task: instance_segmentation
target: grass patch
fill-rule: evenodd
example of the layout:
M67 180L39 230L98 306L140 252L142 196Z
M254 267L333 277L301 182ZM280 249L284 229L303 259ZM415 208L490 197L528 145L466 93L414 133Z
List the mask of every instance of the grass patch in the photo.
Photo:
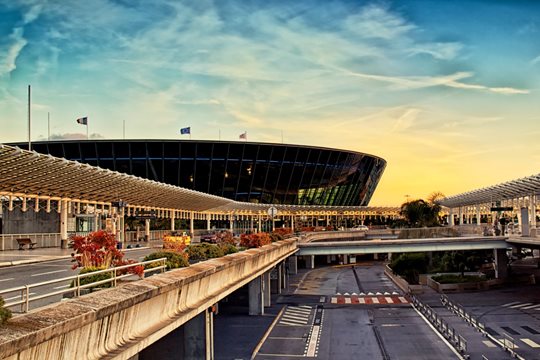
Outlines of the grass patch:
M445 274L441 275L433 276L432 279L437 282L441 284L447 284L468 283L472 283L482 281L486 280L485 279L485 277L481 276L471 275L467 275L461 276L463 275L449 274Z

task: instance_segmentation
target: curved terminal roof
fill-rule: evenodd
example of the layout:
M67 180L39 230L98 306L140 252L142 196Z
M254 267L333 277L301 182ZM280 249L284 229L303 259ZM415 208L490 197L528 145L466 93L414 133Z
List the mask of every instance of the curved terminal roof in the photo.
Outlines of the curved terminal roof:
M514 199L535 195L540 193L540 174L530 176L518 179L487 187L444 198L438 202L444 206L451 208L495 202L496 201Z
M129 175L81 163L21 149L17 147L0 144L0 195L34 197L105 203L115 202L121 200L134 207L149 207L200 212L214 212L219 213L230 212L255 213L266 212L270 206L274 206L279 210L298 213L335 212L341 213L362 211L363 213L394 214L399 213L399 208L389 207L345 207L290 205L275 205L238 202L229 199Z

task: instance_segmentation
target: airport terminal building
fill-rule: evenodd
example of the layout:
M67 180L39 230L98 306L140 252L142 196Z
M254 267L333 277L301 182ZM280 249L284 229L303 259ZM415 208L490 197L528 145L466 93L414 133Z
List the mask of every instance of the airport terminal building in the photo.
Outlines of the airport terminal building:
M64 140L32 142L32 150L42 153L148 179L242 202L266 204L336 206L367 206L386 166L386 161L380 157L358 152L309 146L238 141L176 140ZM27 150L28 143L17 143L11 144Z

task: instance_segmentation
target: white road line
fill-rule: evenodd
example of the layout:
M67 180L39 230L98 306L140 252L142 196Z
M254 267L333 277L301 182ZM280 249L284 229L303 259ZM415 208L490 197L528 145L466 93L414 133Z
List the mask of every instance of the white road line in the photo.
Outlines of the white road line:
M52 274L57 273L69 271L65 269L63 270L59 270L42 273L34 274L30 275L33 277L36 276L40 276Z
M296 307L297 308L311 309L310 310L313 308L311 306L303 305Z
M284 324L282 325L293 326L309 326L311 325L300 324L292 323L284 321L280 321L278 324L278 326Z
M6 301L9 301L21 298L21 295L19 295L14 297L8 298L3 299ZM31 293L33 292L29 293L30 297L32 295L36 295L36 293Z
M61 289L70 287L69 283L68 285L58 286L59 287L54 287L54 289Z
M379 304L379 302L378 298L374 297L371 298L373 304Z
M301 320L305 321L310 318L308 317L310 316L300 316L292 315L285 313L283 316L283 318L299 320L301 319Z
M310 311L311 313L312 308L306 308L308 309L295 307L290 307L286 310L288 311L305 312L309 313Z
M7 281L14 280L14 278L7 278L5 279L0 279L0 283L1 282Z
M527 306L522 309L532 309L540 307L540 304L534 304L536 305Z
M300 312L287 310L286 313L287 314L291 314L301 316L309 316L311 312Z
M337 304L337 298L336 297L332 297L331 299L331 303L335 304L336 302Z
M320 298L320 302L323 303L324 303L326 298L324 297L326 296L321 296Z
M532 305L532 303L525 303L521 304L510 306L507 308L520 308L525 306Z
M522 338L521 341L530 346L533 348L540 348L540 344L537 343L530 339L526 338Z
M358 299L360 304L365 304L365 298L360 298Z
M500 306L504 307L507 307L513 305L521 303L518 301L514 302L508 303Z
M393 299L390 297L385 297L385 299L388 304L392 304L393 303Z
M407 300L403 297L398 297L399 300L403 303L407 303Z
M492 342L488 340L484 340L482 341L487 347L491 348L495 348L498 346Z
M320 326L316 325L314 325L312 330L306 355L308 357L314 357L318 341Z
M351 304L351 298L347 297L346 299L345 297L345 303L347 304Z

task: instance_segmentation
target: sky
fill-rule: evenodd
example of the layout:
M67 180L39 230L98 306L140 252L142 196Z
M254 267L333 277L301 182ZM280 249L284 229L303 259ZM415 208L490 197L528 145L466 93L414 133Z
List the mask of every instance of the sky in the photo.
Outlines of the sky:
M322 0L239 0L155 1L133 0L0 0L0 143L28 140L27 87L32 85L32 140L47 140L49 113L51 138L86 137L86 127L75 122L78 117L87 116L90 136L121 140L125 121L127 139L189 139L189 135L180 135L179 128L191 127L191 139L239 140L239 135L247 131L248 141L309 145L350 150L376 155L387 160L387 168L369 205L378 206L398 206L408 199L425 198L435 190L448 196L539 173L540 163L540 1L510 0L404 0L400 1Z

